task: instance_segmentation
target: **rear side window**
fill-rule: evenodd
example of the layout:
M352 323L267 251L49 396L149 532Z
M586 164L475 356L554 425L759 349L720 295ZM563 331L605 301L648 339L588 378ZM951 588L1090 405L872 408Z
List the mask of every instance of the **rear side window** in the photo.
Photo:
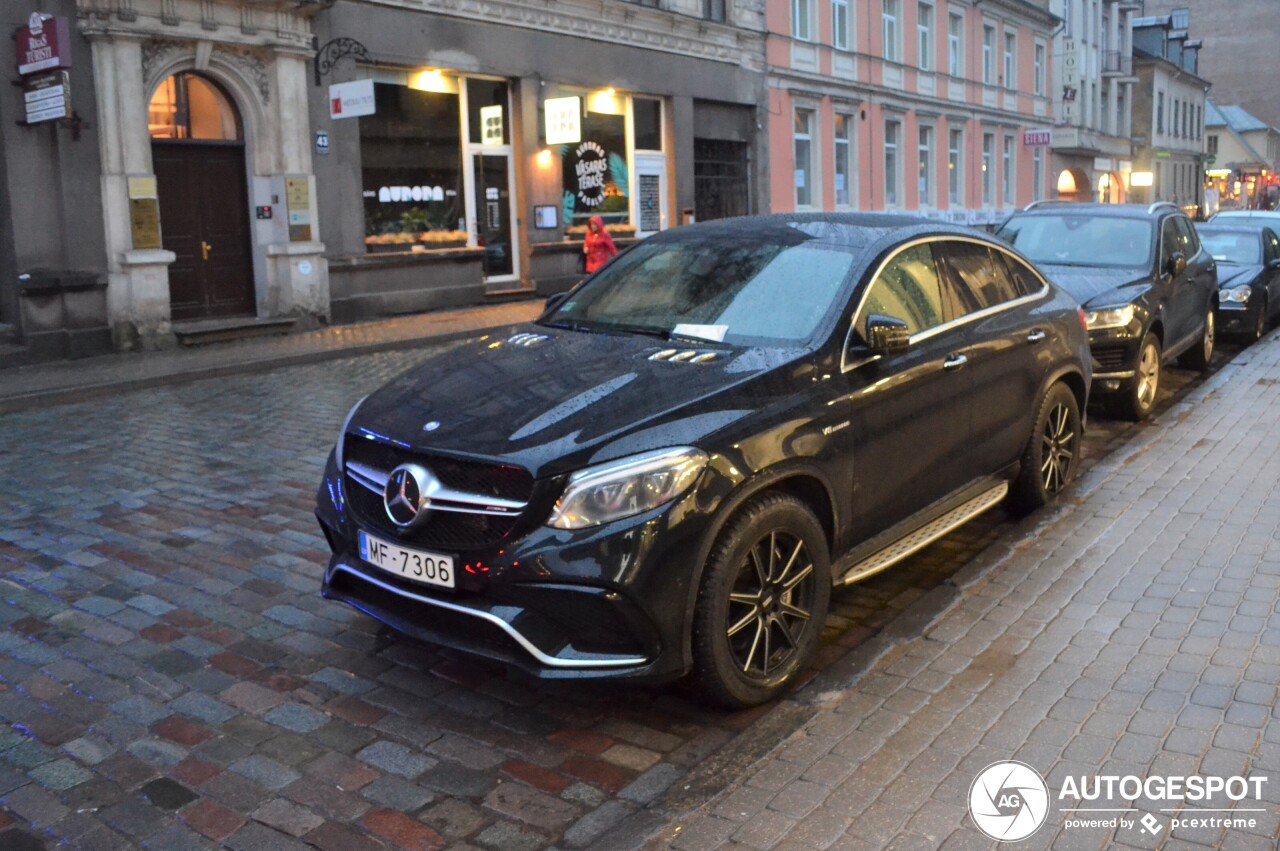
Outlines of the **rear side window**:
M1033 271L1023 262L1017 258L1002 252L995 252L1004 262L1009 274L1012 279L1019 297L1030 295L1038 292L1043 288L1043 284Z
M965 312L974 312L999 305L1017 298L1022 294L1000 258L987 246L981 243L955 241L939 243L943 265L947 270L961 300Z
M889 261L871 284L855 325L860 334L865 334L866 320L870 314L881 314L906 321L910 334L916 334L945 322L945 313L938 271L930 244L920 244L900 252Z

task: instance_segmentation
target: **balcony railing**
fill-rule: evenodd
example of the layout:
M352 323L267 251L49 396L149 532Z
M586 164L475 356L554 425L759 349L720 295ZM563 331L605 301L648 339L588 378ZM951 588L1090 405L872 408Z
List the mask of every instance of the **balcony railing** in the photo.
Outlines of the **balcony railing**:
M1102 58L1102 71L1104 75L1132 76L1132 56L1123 55L1121 51L1114 50L1104 52Z

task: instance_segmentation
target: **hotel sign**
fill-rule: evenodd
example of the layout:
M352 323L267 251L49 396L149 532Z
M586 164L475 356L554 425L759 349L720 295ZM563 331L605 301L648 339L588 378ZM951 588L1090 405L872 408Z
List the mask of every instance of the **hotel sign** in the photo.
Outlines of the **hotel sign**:
M18 75L26 75L48 70L71 67L71 40L68 19L64 17L45 17L35 11L30 16L27 27L19 28L16 33L18 69Z

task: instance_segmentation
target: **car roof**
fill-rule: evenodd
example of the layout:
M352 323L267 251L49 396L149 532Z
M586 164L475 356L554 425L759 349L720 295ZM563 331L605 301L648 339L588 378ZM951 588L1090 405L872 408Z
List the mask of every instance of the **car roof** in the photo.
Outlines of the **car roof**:
M1259 235L1265 230L1274 230L1274 226L1264 221L1249 222L1245 221L1234 221L1224 222L1205 222L1195 223L1196 231L1201 232L1226 233L1245 233Z
M1117 204L1090 202L1077 202L1055 201L1012 212L1012 216L1060 215L1065 214L1148 219L1162 215L1183 212L1170 205Z
M1280 219L1280 210L1222 210L1212 216L1210 221L1217 219L1247 219L1251 218L1263 220L1275 220Z
M972 228L930 220L922 217L881 213L850 212L846 213L784 213L728 218L699 223L664 232L658 236L670 234L670 238L706 237L763 236L772 231L781 236L801 232L821 243L860 251L879 246L883 242L894 243L927 236L956 236L975 239L1003 248L1008 248L989 234Z

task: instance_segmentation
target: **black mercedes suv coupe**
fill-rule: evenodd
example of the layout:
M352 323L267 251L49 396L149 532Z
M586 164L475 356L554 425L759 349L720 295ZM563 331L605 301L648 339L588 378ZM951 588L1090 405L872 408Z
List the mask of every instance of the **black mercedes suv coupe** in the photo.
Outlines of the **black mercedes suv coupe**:
M318 492L317 516L332 550L322 590L413 637L506 661L544 677L629 677L668 681L689 674L709 700L730 706L756 705L783 690L816 649L832 589L878 573L1007 497L1018 509L1034 509L1062 491L1076 470L1090 370L1083 312L1013 250L975 231L900 217L780 215L699 224L660 233L634 246L570 293L553 297L537 322L463 343L426 361L356 404L344 422Z
M1149 417L1156 402L1163 364L1177 357L1189 369L1206 369L1214 350L1217 274L1214 258L1203 249L1190 219L1173 204L1130 205L1040 202L1012 215L996 234L1036 263L1049 278L1079 300L1086 309L1093 363L1094 392L1107 398L1116 414L1136 421Z

